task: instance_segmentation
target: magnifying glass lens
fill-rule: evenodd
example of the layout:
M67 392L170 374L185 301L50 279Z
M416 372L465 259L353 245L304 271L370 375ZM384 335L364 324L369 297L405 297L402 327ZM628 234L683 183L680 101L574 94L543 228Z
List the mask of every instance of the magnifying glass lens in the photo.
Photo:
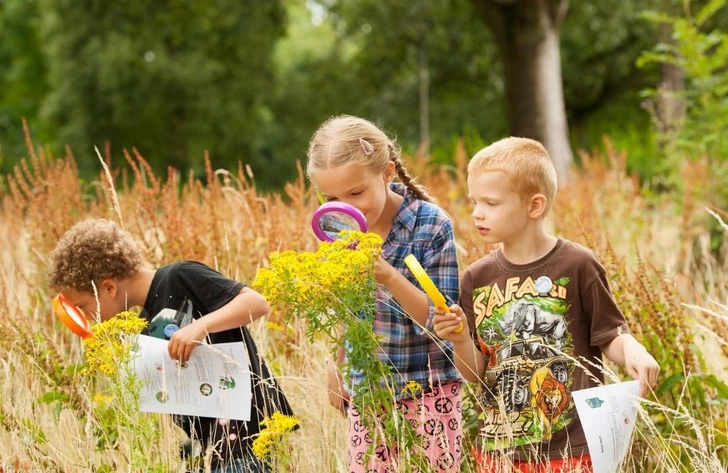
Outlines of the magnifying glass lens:
M92 334L89 321L86 318L82 311L66 298L60 294L51 301L55 312L59 319L73 332L83 338L90 336Z
M62 305L68 316L70 316L76 324L81 326L85 325L85 317L78 308L64 301L63 300Z
M345 230L366 232L368 228L366 220L363 214L356 208L348 204L340 202L331 202L321 205L314 213L311 224L314 233L319 240L331 242L342 238L341 232Z
M330 212L330 213L323 215L319 221L320 228L326 236L333 240L340 239L343 237L339 233L345 230L358 231L360 228L359 224L350 216L339 212Z

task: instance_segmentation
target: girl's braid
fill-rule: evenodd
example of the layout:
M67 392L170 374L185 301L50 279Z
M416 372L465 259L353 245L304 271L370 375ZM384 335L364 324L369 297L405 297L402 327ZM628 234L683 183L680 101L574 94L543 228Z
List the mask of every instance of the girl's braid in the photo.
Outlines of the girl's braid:
M429 202L433 202L434 199L430 196L426 187L416 183L414 181L406 169L402 161L400 150L396 148L393 144L389 143L387 146L389 151L390 159L394 164L396 173L403 184L419 199Z

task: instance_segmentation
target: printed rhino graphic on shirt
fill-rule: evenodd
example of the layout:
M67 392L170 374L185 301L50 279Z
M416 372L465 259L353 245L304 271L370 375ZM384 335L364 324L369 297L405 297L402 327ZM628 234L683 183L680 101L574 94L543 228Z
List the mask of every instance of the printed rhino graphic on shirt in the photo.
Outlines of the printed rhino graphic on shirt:
M149 335L156 338L167 339L171 338L166 336L164 331L166 326L173 324L180 328L190 324L194 321L193 312L193 306L190 300L186 298L180 310L175 310L171 308L165 308L155 315L150 322L148 327Z
M549 441L555 433L569 425L574 419L574 408L569 388L573 380L573 344L568 329L568 306L565 300L567 279L563 279L562 286L552 284L553 290L542 294L525 294L507 299L500 294L497 285L477 288L472 295L476 312L482 313L477 330L485 349L490 355L480 399L483 410L481 435L491 447L497 446L497 439L510 438L515 445Z
M567 326L564 316L548 312L540 308L536 303L522 299L509 307L505 316L498 323L504 334L508 336L515 334L517 339L525 339L534 336L541 336L545 339L553 342L556 347L560 348L563 340L567 332Z

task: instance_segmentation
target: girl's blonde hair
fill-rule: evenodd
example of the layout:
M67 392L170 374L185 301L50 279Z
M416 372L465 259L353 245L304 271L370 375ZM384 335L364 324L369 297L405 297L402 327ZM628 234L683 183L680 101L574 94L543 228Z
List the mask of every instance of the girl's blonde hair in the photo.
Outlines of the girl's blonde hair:
M541 194L546 197L547 203L545 215L549 212L556 194L557 186L557 175L551 158L548 152L540 142L528 138L508 137L495 142L476 153L468 164L468 175L472 176L492 171L502 171L509 177L514 188L521 198L526 200L537 194Z
M109 278L124 279L132 276L140 269L144 261L142 250L131 234L112 221L101 219L86 219L76 224L64 233L51 253L48 269L49 286L55 290L72 289L81 292L93 293L93 284L98 285L101 280Z
M375 173L383 173L389 161L393 162L397 175L402 183L419 199L431 202L433 200L424 186L415 183L407 171L402 160L400 148L379 128L371 122L365 119L348 115L341 115L329 119L321 125L312 137L308 151L307 174L309 178L318 172L327 169L350 164L358 164L366 166Z

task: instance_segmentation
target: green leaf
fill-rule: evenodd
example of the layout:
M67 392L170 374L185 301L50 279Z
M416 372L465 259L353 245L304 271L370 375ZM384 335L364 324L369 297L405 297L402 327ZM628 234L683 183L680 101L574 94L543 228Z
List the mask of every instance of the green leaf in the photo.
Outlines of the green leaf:
M659 395L665 394L665 393L670 391L673 387L679 383L684 381L685 377L682 373L677 373L670 376L657 387L656 393Z
M724 401L728 401L728 384L720 380L714 375L711 374L704 377L705 383L717 390L719 396L718 400Z
M691 396L693 400L698 404L700 408L704 408L708 402L708 401L705 389L703 385L704 381L704 376L700 375L697 375L688 377L688 385Z
M43 430L30 419L23 419L20 423L27 428L29 432L32 436L34 441L40 443L47 443L47 439L45 435Z
M37 399L37 402L49 404L56 401L61 401L61 402L69 400L69 395L56 391L52 391L44 394Z
M79 363L70 365L66 367L63 371L65 375L73 377L74 376L79 373L84 369L88 367L88 363L84 362L83 363Z

